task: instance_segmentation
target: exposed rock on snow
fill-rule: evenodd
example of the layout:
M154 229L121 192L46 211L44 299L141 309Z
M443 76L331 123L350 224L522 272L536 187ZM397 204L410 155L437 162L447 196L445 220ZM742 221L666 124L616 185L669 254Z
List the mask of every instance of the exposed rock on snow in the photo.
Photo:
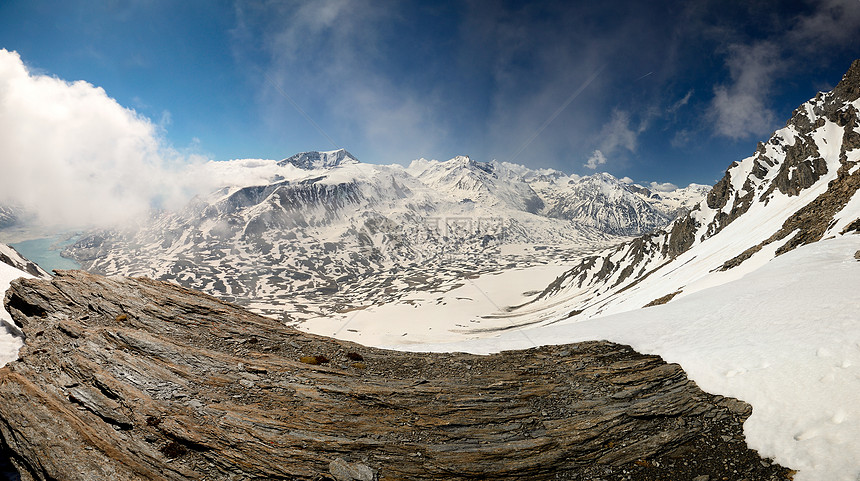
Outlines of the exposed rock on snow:
M293 479L355 479L425 479L629 479L629 472L650 480L668 473L688 479L703 473L717 477L734 470L755 479L775 479L787 470L763 461L740 442L740 425L750 412L745 403L701 392L676 365L666 364L658 356L642 356L623 346L600 341L489 355L404 353L376 349L305 334L202 294L148 279L105 278L77 271L60 271L53 280L17 280L7 293L5 304L28 337L20 360L0 370L0 435L23 479L221 479L244 478ZM299 361L304 356L315 356L316 365Z

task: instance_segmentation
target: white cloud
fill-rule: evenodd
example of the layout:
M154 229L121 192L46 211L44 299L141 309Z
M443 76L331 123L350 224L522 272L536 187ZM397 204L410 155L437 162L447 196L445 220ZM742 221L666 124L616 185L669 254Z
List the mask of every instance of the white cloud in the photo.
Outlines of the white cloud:
M794 17L781 34L773 36L768 40L746 45L738 44L729 46L726 64L730 73L730 82L715 87L709 113L716 134L735 139L769 134L777 125L777 116L769 105L778 79L796 69L809 69L820 64L818 57L827 56L829 51L848 50L855 40L860 26L860 0L814 0L811 5L815 8L808 15Z
M765 42L750 46L734 45L730 48L730 54L727 61L731 77L731 84L714 87L714 95L709 112L717 134L734 139L745 138L752 135L764 135L770 133L775 124L776 114L766 104L776 74L783 69L783 62L780 57L778 48L775 44Z
M677 101L671 106L667 109L670 113L674 113L678 111L682 107L686 106L691 98L694 91L691 88L686 94L686 95Z
M614 110L610 119L600 130L598 148L594 150L584 166L590 169L595 169L600 165L607 164L607 158L625 150L632 153L636 151L638 143L638 137L647 127L647 119L641 121L638 127L632 129L630 113L620 110Z
M600 165L605 164L607 160L604 154L599 150L595 150L584 165L586 167L590 169L596 169Z
M635 181L631 178L627 176L620 178L619 181L625 184L633 184L634 182Z
M650 190L660 192L669 192L677 190L678 186L674 184L669 182L661 183L655 182L651 182L648 186Z
M82 227L92 225L107 225L135 218L155 204L177 205L186 199L189 192L188 177L179 174L187 169L190 159L164 147L158 135L159 128L148 119L120 105L100 88L83 81L69 82L53 77L30 73L16 52L0 51L0 163L0 204L17 204L32 214L34 222L67 227Z

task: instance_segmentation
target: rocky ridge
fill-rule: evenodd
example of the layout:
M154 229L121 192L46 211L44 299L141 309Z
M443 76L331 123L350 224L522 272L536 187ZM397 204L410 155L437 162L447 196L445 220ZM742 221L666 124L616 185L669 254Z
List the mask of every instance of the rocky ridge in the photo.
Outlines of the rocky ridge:
M741 424L751 410L741 401L705 394L687 379L680 367L608 342L592 342L481 356L455 353L429 354L387 351L305 334L208 296L167 283L140 278L106 278L78 271L59 271L53 280L18 279L6 294L5 306L27 337L20 359L0 370L0 441L23 479L114 480L151 479L305 479L309 480L462 479L699 479L787 479L788 470L761 459L742 442Z

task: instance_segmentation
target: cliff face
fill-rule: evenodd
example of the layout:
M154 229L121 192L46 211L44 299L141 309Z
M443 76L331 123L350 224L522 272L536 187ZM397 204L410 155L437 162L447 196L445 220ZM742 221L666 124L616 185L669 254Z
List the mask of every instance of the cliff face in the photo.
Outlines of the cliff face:
M739 426L750 413L747 404L701 392L676 365L603 341L488 355L397 353L309 335L190 290L148 279L106 278L77 271L60 271L53 280L16 280L4 298L6 306L27 337L19 360L0 370L0 439L23 479L112 480L151 479L587 479L652 479L660 473L672 473L684 480L703 474L744 473L751 479L770 479L786 470L764 462L743 444Z

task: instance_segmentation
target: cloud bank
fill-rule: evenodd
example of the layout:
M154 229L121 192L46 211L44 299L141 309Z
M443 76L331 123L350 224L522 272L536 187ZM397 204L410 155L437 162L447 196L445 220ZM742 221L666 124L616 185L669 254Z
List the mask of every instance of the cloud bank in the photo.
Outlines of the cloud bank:
M152 207L178 205L205 183L205 179L195 179L183 174L196 159L182 156L164 146L158 134L160 127L134 111L121 106L102 89L84 81L68 82L57 78L30 72L17 53L2 49L0 53L0 205L14 205L24 210L34 222L44 225L69 228L112 225L143 215Z

